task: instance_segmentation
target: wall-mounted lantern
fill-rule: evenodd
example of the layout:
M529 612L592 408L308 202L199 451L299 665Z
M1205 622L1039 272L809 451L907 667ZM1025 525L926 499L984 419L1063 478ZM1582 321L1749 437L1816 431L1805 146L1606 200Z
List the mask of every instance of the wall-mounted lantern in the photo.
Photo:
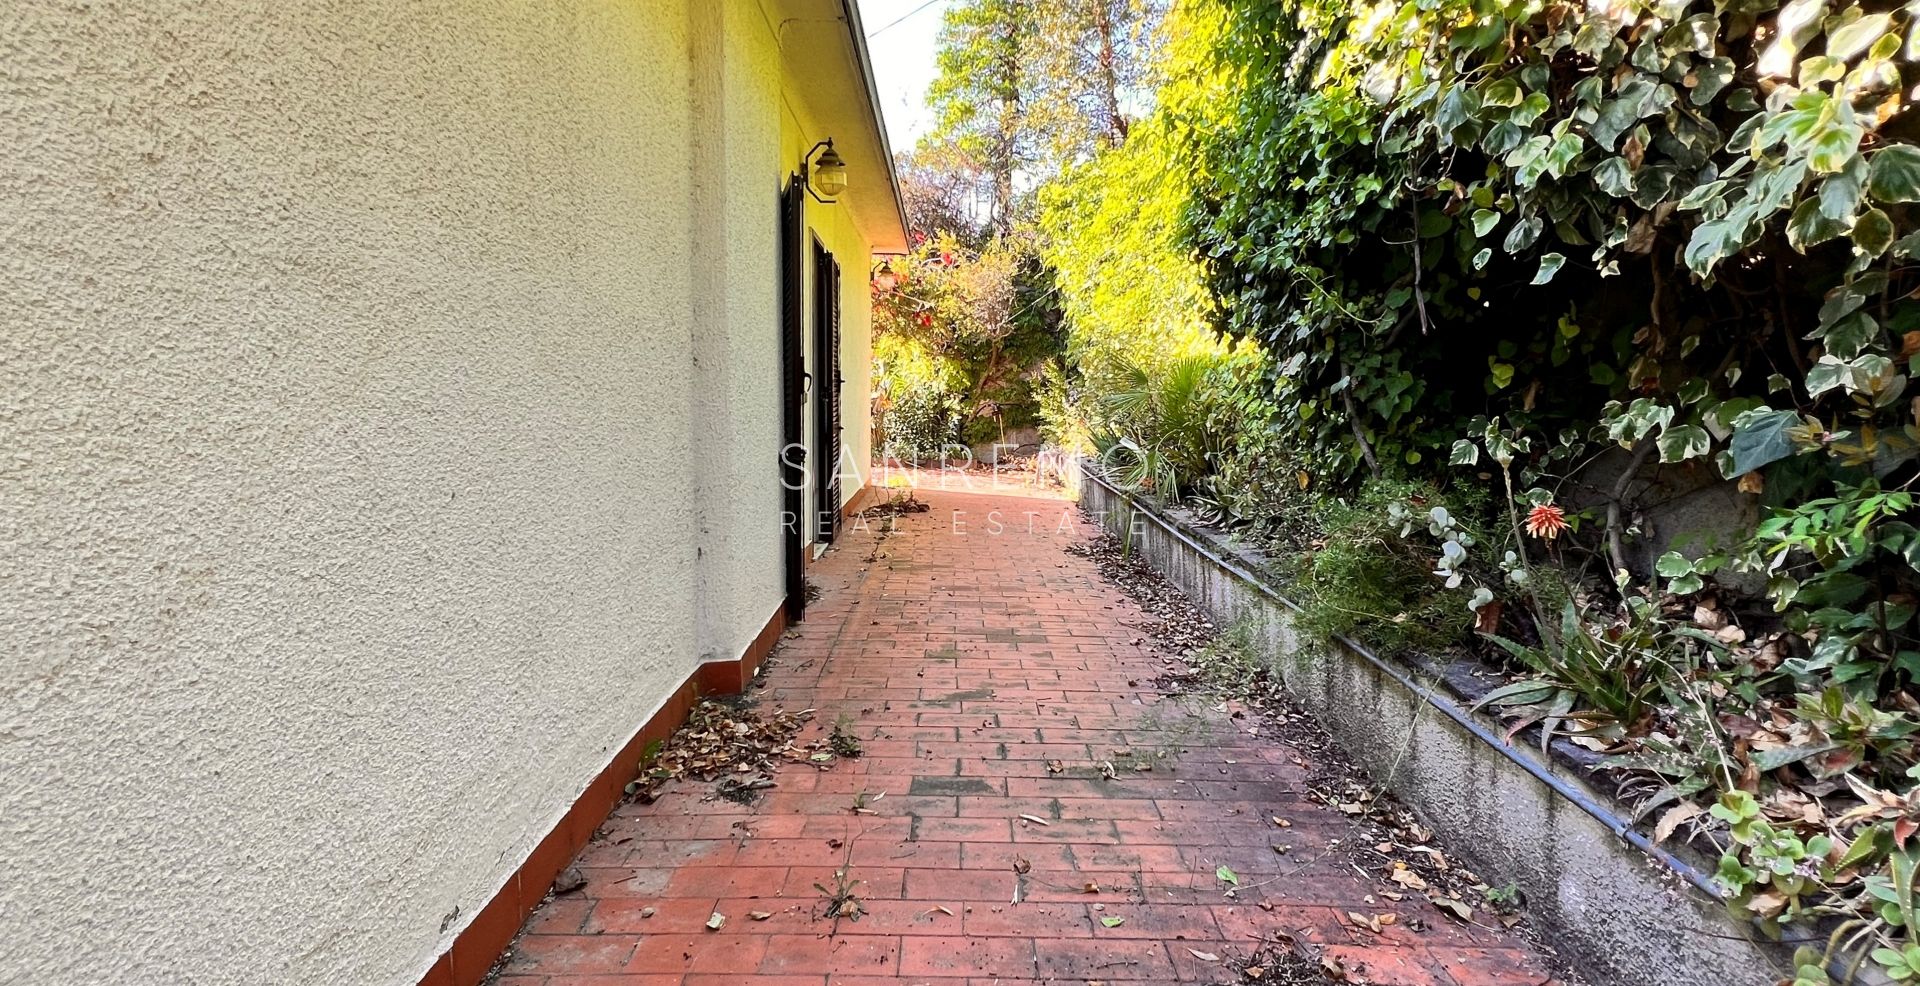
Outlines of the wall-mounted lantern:
M836 196L847 188L846 164L833 147L833 140L829 138L814 145L803 158L800 170L802 179L811 195L824 204L834 204Z

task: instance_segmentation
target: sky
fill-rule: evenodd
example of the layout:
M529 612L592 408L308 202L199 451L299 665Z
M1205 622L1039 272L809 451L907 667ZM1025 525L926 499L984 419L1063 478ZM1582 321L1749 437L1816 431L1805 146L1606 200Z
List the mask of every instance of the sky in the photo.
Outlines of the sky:
M925 105L925 92L936 73L935 59L937 35L945 10L953 0L857 0L865 31L890 142L896 152L910 151L920 136L931 126L931 116Z

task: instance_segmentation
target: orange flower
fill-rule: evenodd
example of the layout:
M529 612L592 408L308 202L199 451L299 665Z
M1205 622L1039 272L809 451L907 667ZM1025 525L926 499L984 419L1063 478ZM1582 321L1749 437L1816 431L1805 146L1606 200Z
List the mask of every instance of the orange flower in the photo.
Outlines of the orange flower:
M1531 536L1551 541L1570 526L1565 522L1565 511L1556 505L1544 504L1532 508L1527 517L1525 524L1526 530Z

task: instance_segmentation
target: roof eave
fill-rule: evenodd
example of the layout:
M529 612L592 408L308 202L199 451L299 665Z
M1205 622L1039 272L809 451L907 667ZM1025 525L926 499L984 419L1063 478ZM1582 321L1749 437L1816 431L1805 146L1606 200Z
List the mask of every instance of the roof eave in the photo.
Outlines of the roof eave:
M847 26L858 69L861 75L861 85L868 97L869 117L885 162L886 175L892 199L903 253L908 239L908 226L904 201L894 163L894 159L864 31L855 0L840 0L844 22ZM886 253L895 251L876 251Z

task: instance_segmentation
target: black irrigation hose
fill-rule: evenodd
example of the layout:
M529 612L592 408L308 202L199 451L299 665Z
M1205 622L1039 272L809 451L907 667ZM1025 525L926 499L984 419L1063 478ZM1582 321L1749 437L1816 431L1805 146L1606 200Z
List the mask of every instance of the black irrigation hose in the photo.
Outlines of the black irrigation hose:
M1527 773L1610 829L1614 835L1662 864L1716 901L1723 899L1720 890L1704 872L1658 846L1623 819L1534 760L1520 754L1451 699L1413 681L1410 677L1363 645L1347 637L1336 636L1337 641L1526 771ZM1152 510L1146 509L1102 477L1083 469L1082 478L1095 483L1152 520L1161 528L1250 587L1291 611L1300 612L1303 608L1270 587L1255 574L1204 545Z

